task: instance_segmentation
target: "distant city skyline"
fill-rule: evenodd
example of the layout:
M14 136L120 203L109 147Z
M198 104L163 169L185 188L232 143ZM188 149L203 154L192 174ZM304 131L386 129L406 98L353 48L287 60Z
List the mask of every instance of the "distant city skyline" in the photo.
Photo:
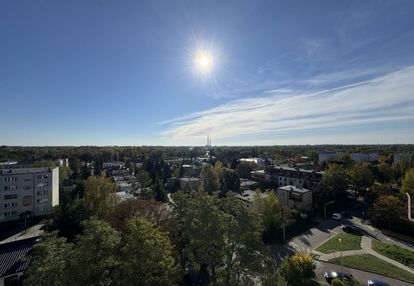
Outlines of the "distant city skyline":
M159 1L7 1L0 2L0 114L0 145L60 146L81 145L206 145L207 136L216 145L390 144L414 144L414 16L414 2L409 0L369 1Z

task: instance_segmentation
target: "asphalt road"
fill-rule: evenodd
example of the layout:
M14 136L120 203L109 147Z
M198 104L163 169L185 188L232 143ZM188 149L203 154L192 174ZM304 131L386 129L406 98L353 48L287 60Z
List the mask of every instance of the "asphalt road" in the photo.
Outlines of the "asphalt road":
M374 279L383 281L388 283L393 286L406 286L413 285L412 283L404 282L397 279L390 278L385 276L364 271L353 269L354 268L343 267L343 272L350 274L357 280L365 285L369 279ZM316 277L318 281L325 281L323 276L325 272L334 271L341 271L341 266L334 264L324 262L316 261Z

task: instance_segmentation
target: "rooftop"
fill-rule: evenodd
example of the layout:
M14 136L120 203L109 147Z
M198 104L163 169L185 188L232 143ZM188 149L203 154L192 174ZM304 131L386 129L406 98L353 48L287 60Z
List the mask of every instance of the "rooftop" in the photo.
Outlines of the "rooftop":
M284 191L300 193L304 193L311 192L311 190L304 188L294 187L296 186L290 185L286 185L288 186L284 186L277 188Z
M49 172L54 169L58 168L59 167L43 167L39 168L27 168L9 169L4 169L0 170L0 175L3 174L19 174L38 173L42 173Z
M2 244L0 244L0 277L2 277L10 275L27 270L30 261L23 259L32 249L33 244L35 243L38 238L34 237L35 238L30 238L13 242Z

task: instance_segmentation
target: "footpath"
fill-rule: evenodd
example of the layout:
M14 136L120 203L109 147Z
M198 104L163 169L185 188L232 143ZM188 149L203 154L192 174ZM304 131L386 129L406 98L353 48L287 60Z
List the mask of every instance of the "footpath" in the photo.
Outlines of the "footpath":
M361 250L356 250L340 251L327 254L315 250L311 253L318 255L318 260L322 261L327 262L332 259L341 257L346 256L352 256L356 255L369 254L374 256L399 268L408 272L414 275L414 270L411 268L405 265L387 257L378 253L372 249L372 238L365 236L363 236L361 240L361 245L360 243Z

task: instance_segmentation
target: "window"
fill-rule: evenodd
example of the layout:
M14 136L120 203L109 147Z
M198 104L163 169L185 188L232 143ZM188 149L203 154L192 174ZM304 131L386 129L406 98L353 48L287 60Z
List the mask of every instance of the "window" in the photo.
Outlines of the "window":
M28 185L26 187L25 185L23 189L25 190L28 190L32 188L32 186Z
M14 202L12 203L8 203L4 204L4 208L9 208L18 206L16 205L18 204Z
M31 181L31 178L25 178L24 181L27 181L25 182L30 181Z
M7 211L9 212L5 212L4 215L6 217L12 216L16 216L17 215L17 211Z
M49 178L49 175L47 174L43 174L43 179Z
M41 191L37 191L37 195L48 195L48 190L43 190Z
M39 179L42 179L42 175L40 174L36 176L38 180Z
M302 195L297 193L291 193L290 192L289 197L291 200L302 201Z
M37 199L37 203L45 203L49 201L48 198L40 198L42 199Z
M12 194L10 195L6 195L4 196L4 200L15 199L17 199L17 194Z

